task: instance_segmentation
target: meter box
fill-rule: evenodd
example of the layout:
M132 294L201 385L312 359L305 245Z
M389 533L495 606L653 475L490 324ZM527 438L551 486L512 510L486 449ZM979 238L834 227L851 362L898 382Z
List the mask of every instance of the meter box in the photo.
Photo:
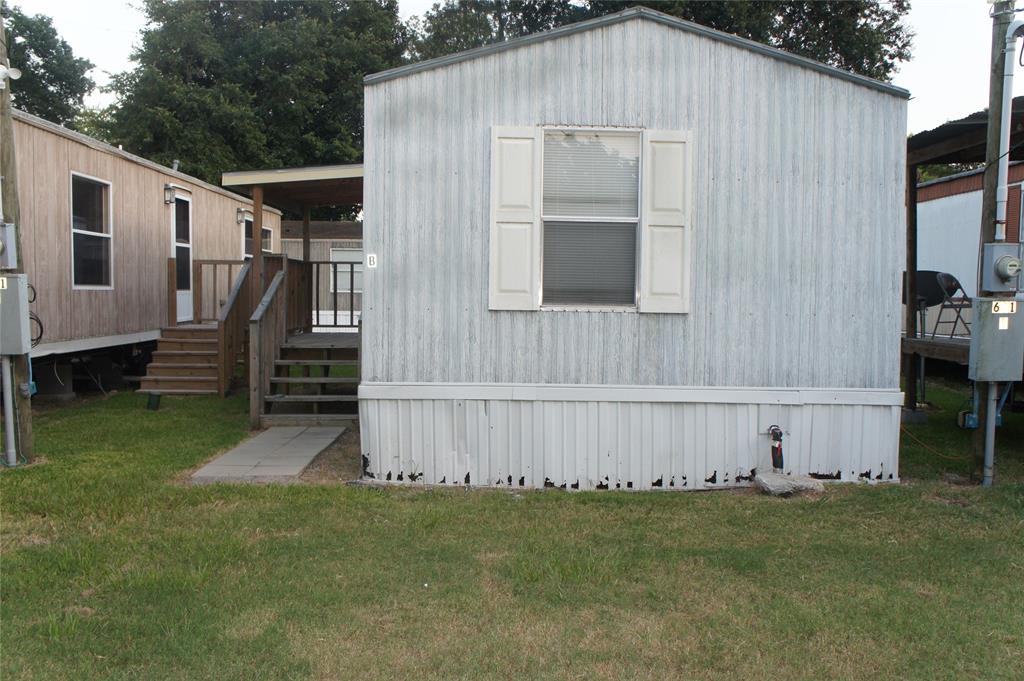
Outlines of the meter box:
M974 300L970 343L969 376L972 380L986 382L1001 382L1020 381L1024 372L1024 300L1017 298L978 298Z
M983 244L982 265L982 290L990 292L1014 292L1021 288L1021 244L1015 243L989 243Z
M0 275L0 355L20 355L29 354L31 347L29 320L28 283L25 274Z

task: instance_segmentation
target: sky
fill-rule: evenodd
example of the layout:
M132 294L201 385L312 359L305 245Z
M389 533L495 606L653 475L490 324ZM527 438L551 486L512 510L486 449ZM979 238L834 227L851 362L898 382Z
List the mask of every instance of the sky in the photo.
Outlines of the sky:
M912 60L902 65L893 82L910 91L908 132L915 133L985 108L987 101L991 32L990 5L982 0L914 0L907 22L915 34ZM77 54L97 64L91 76L101 85L109 82L109 74L131 69L130 54L146 21L137 0L10 0L29 14L43 13L52 17L57 30ZM402 18L423 14L437 0L399 0ZM111 103L111 95L97 92L87 99L89 106L102 106ZM1015 79L1014 95L1024 94L1024 73Z

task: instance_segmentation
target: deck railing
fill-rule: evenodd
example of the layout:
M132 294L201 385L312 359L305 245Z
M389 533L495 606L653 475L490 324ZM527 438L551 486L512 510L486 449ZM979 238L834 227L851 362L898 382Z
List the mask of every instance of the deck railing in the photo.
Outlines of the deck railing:
M222 398L230 390L238 357L245 341L247 326L252 310L250 287L252 283L250 263L246 262L242 267L229 293L224 305L220 309L217 319L218 359L218 390ZM243 355L246 366L248 369L248 357Z
M236 276L246 264L246 260L210 259L193 259L191 288L192 298L191 323L198 323L217 320L222 306L234 285ZM167 287L167 326L178 325L177 304L177 259L173 257L167 259L166 283Z
M246 260L210 259L193 259L192 268L193 323L197 323L219 319L221 308L233 288L237 274L246 264Z
M361 305L361 281L357 281L357 277L361 278L361 263L326 261L312 261L306 264L311 266L313 300L311 301L312 327L358 328Z
M285 271L281 270L275 274L249 321L249 369L250 415L252 428L260 427L260 417L264 409L264 396L269 392L271 379L281 346L287 338L287 315Z

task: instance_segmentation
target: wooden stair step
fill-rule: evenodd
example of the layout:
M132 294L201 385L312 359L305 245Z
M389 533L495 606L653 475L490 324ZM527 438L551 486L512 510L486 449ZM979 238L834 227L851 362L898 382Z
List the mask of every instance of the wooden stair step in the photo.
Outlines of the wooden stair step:
M217 351L197 350L157 350L153 352L154 359L156 356L163 357L183 357L187 358L194 357L217 357Z
M353 402L358 401L357 395L317 395L269 394L264 397L265 401L270 402L298 403L309 402L318 402L322 403L329 402Z
M219 391L212 389L176 389L154 388L141 388L135 392L146 394L175 395L217 395Z
M343 360L331 359L303 360L289 359L280 359L275 361L275 365L282 366L355 366L359 365L359 360Z
M218 345L216 339L205 340L185 339L179 339L175 338L169 339L162 338L158 340L158 350L212 350L216 351Z
M187 376L147 376L142 379L140 387L144 390L160 391L166 389L172 390L207 391L217 392L218 382L217 377Z
M282 426L341 425L355 425L358 421L358 415L354 414L264 414L260 416L261 427Z
M193 363L167 364L152 362L147 367L147 377L188 376L217 376L218 368L217 364L205 363Z
M359 379L355 377L271 377L271 383L278 384L358 384Z
M213 339L217 339L217 329L215 325L207 328L173 327L165 327L161 329L161 338L168 339L172 338L177 339L189 339L193 338L204 339L208 338Z

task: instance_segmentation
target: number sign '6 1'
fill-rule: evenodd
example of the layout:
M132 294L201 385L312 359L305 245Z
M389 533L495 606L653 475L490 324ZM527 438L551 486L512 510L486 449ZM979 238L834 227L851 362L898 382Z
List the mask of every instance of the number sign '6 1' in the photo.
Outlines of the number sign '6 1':
M1015 314L1017 311L1017 301L1013 300L1003 300L999 301L993 301L991 310L992 314Z

